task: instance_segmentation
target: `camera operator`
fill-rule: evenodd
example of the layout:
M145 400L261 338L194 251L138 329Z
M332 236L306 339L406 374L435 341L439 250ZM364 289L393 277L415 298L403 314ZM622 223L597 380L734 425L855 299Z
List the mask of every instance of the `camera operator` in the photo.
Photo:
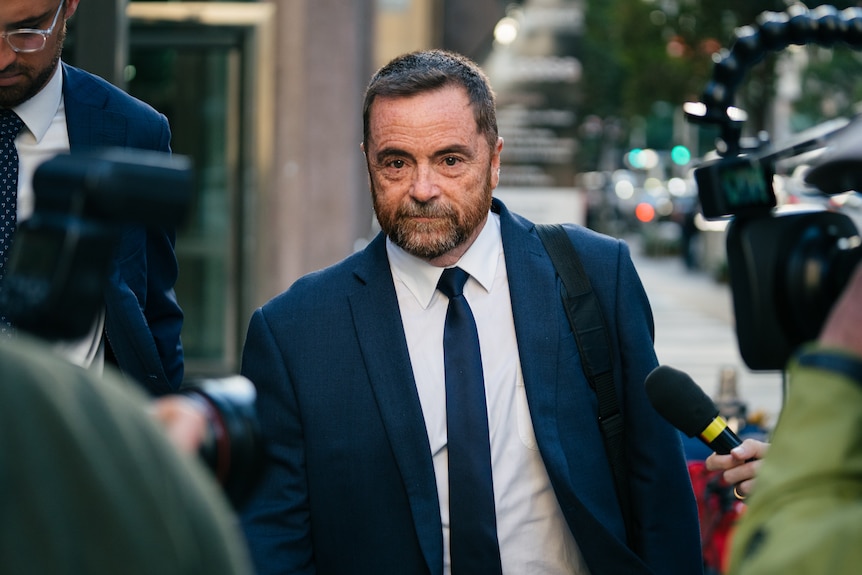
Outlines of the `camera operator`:
M193 457L179 452L150 413L183 405L192 411L178 417L174 409L171 418L173 431L184 428L195 411L192 399L180 397L151 404L142 392L109 368L100 378L56 355L47 345L23 335L0 346L0 421L4 422L0 442L0 509L0 564L4 573L115 575L246 574L252 571L232 510L212 475Z
M788 365L789 382L787 399L769 446L769 454L759 470L750 465L730 478L736 483L752 479L756 469L758 486L748 501L748 509L737 526L731 548L731 574L857 573L862 559L862 551L858 544L862 537L862 413L862 270L861 263L831 311L816 343L806 346ZM746 452L749 458L759 454Z
M106 366L104 375L72 363L55 343L74 340L87 331L103 306L104 286L123 224L157 225L177 222L187 211L192 171L186 158L151 152L107 149L57 156L41 164L33 177L36 203L32 217L19 225L0 289L0 313L14 319L19 335L0 344L0 492L6 496L0 503L0 564L4 573L243 574L252 571L230 503L237 507L257 479L261 457L252 383L239 376L185 382L179 393L153 399L116 369Z
M783 209L774 190L775 175L801 172L804 185L824 197L862 190L862 156L859 152L862 117L833 118L774 145L765 131L754 138L741 138L747 114L734 105L736 91L748 69L770 52L806 44L859 47L862 9L821 5L813 10L797 2L783 12L763 11L752 25L737 28L731 48L717 53L712 77L699 101L683 105L688 121L719 126L718 159L698 165L694 173L705 218L732 217L726 234L728 267L741 355L751 370L786 370L788 384L785 402L770 444L744 443L729 456L712 456L709 461L744 496L751 490L748 508L736 527L731 547L730 572L736 575L780 573L857 573L862 555L858 544L862 537L862 302L862 244L857 226L849 215L833 209ZM767 448L770 454L759 463Z

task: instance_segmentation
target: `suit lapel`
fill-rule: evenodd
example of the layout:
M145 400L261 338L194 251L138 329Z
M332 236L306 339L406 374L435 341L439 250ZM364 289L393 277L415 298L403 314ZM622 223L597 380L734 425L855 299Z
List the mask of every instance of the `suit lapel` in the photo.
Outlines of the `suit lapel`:
M611 471L589 463L596 457L604 458L602 439L596 423L594 395L576 362L569 361L562 364L560 359L577 352L572 339L572 349L561 349L561 335L567 322L559 296L548 297L560 293L560 285L549 257L531 223L511 215L503 205L494 203L501 216L501 228L519 353L531 418L539 448L559 503L576 540L584 546L594 542L609 545L608 549L628 553L622 541L612 534L605 523L609 504L603 498L614 497ZM596 481L603 487L597 491ZM597 480L604 473L606 480Z
M108 96L107 90L82 72L63 63L63 72L64 76L63 91L67 127L71 151L92 147L103 147L124 146L127 140L126 120L123 116L105 109Z
M433 466L427 434L420 402L414 379L399 309L386 253L384 236L380 234L368 248L369 257L362 260L355 273L360 285L349 297L354 324L358 334L361 350L384 425L409 498L416 531L427 563L432 574L442 573L443 567L442 527Z
M559 293L554 269L537 235L531 232L532 225L515 219L502 204L495 203L495 210L499 210L501 217L501 228L518 349L534 431L549 472L566 473L568 469L562 447L557 419L557 400L559 341L557 334L559 299L547 295Z
M585 476L572 470L583 466L590 455L586 448L596 445L582 430L584 425L593 426L595 421L589 396L580 395L575 382L582 380L584 389L581 393L591 393L581 372L561 380L560 357L570 352L561 349L560 326L566 320L559 295L560 287L553 265L531 223L512 216L503 205L494 203L501 216L501 227L519 356L532 423L541 454L559 502L564 510L585 509L590 505L578 495L583 491L579 483ZM567 512L567 519L571 522L573 517Z

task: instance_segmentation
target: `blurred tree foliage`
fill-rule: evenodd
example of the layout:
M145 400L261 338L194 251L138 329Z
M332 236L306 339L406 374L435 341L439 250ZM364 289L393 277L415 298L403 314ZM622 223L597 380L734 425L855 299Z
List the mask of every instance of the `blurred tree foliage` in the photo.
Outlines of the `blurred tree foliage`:
M604 136L628 141L616 143L626 146L631 143L662 148L672 145L672 112L686 101L698 101L712 73L714 54L723 48L731 49L736 28L755 23L763 11L784 12L790 3L784 0L587 0L585 33L582 41L583 87L579 94L582 121L599 118L607 124L621 128ZM845 115L862 93L857 73L862 72L862 57L855 51L837 46L833 51L809 46L810 64L803 77L802 97L797 104L796 119L802 128L830 115ZM736 103L750 114L745 131L752 132L766 128L769 106L774 94L776 54L772 53L751 68L737 91ZM596 169L600 144L583 147L579 163L582 169ZM843 9L858 2L804 2L811 9L824 3ZM642 140L631 139L633 133Z
M792 126L795 131L803 130L827 119L838 117L850 117L862 112L862 68L862 51L850 49L843 45L838 45L833 48L810 46L806 48L807 65L802 75L799 101L795 101L795 112Z

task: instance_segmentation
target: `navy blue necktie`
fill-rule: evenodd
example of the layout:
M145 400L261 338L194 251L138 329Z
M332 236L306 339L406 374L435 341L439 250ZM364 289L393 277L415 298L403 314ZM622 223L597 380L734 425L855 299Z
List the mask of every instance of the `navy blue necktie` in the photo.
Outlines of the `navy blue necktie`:
M0 109L0 283L3 280L17 221L17 195L19 160L14 140L23 126L22 120L10 108ZM0 315L0 335L9 336L14 332L13 328L4 316Z
M437 287L449 300L444 330L444 349L448 450L450 547L451 569L452 575L487 575L500 574L502 570L497 536L485 388L477 328L470 307L463 295L463 288L469 275L459 267L444 270Z

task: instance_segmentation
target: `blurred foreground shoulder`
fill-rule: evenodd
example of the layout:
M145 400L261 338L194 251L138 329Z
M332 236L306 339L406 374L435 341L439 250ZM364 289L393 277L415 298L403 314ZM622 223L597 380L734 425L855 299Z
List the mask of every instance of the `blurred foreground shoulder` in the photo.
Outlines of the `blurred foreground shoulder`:
M0 435L0 492L3 496L0 518L0 562L7 573L164 574L244 574L252 571L233 513L215 481L198 461L177 451L147 412L147 400L141 391L110 371L102 379L55 356L49 348L21 337L0 344L0 415L5 432Z

